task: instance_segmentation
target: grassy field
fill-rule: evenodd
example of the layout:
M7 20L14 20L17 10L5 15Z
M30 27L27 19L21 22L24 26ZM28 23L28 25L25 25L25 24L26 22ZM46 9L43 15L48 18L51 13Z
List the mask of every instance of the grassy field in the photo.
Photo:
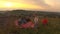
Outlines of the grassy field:
M46 28L42 25L41 20L43 18L40 18L39 23L38 33L36 30L32 29L24 29L16 28L15 23L14 25L14 21L18 18L14 17L1 17L0 20L0 34L60 34L60 18L48 18L49 21L47 26L46 27ZM1 25L1 23L2 23L2 24Z

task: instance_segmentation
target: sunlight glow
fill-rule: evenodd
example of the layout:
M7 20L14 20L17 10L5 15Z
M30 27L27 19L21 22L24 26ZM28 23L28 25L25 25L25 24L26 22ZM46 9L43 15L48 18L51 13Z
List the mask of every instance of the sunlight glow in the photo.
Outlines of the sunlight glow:
M3 4L5 5L3 6L8 7L12 7L14 5L10 2L7 2Z
M37 5L25 3L15 2L4 1L0 1L0 6L1 4L0 8L2 8L6 9L4 8L9 9L30 9L34 10L35 9L39 10L42 9L46 9L42 7Z

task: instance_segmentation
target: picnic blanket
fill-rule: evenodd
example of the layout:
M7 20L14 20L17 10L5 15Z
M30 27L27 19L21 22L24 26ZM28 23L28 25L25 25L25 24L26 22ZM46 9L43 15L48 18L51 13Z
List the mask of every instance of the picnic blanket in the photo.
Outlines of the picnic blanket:
M34 28L34 23L33 22L29 22L25 24L22 24L21 27L23 28Z
M34 28L34 24L31 20L30 22L23 24L20 25L21 28ZM18 26L18 20L17 21L16 19L15 24L18 28L19 24Z

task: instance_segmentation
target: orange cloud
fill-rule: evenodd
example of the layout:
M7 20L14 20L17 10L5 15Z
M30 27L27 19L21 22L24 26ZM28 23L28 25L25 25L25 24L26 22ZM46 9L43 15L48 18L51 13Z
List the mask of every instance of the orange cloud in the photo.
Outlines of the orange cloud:
M0 6L1 4L0 8L4 8L8 9L9 8L13 9L17 8L28 9L35 9L39 10L42 9L46 9L37 5L25 3L14 2L4 1L0 1Z
M51 10L51 11L58 11L59 10L60 11L60 0L0 0L0 9L31 9L31 10L43 10L46 11L47 9L49 11ZM8 3L8 4L5 4L5 3ZM9 3L8 2L9 2Z

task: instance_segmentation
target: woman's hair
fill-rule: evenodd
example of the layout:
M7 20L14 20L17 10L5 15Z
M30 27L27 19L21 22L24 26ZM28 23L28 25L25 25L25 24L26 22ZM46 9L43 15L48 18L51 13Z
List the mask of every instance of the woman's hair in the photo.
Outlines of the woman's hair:
M27 19L27 22L32 21L29 19Z

